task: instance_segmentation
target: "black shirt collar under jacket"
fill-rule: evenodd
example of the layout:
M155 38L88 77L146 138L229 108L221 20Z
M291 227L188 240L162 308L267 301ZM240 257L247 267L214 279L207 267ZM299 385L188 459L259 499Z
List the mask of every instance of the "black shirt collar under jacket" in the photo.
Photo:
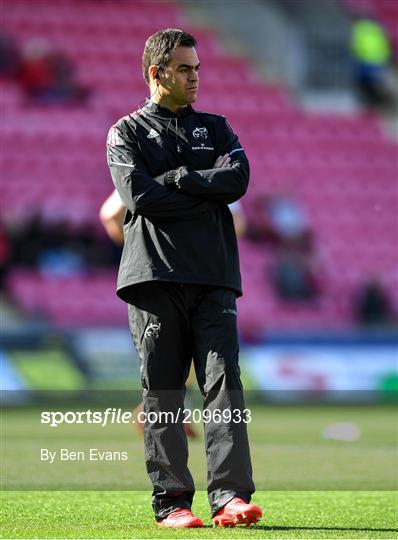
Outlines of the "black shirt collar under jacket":
M156 115L166 118L182 118L194 112L194 110L190 104L180 109L176 112L172 112L172 111L148 99L147 99L143 107L143 111L148 111Z

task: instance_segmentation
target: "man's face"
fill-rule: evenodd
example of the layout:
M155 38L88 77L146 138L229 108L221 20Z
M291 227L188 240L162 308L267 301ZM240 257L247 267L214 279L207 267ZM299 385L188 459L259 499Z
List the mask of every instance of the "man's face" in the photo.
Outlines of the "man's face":
M163 96L167 97L168 102L178 107L182 107L196 101L198 93L199 79L199 60L195 48L179 46L172 53L169 65L164 69L159 71L159 76L162 89L161 91Z

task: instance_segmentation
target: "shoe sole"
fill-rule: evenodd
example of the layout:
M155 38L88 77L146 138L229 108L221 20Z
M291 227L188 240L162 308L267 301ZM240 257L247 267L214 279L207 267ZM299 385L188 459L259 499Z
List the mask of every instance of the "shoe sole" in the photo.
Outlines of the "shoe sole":
M258 523L262 516L262 512L255 509L246 511L245 513L238 513L234 515L230 515L226 514L213 518L213 527L221 526L222 527L234 527L237 525L245 524L248 527L253 524Z
M159 527L172 528L200 528L204 526L202 525L197 524L189 525L165 525L157 523Z

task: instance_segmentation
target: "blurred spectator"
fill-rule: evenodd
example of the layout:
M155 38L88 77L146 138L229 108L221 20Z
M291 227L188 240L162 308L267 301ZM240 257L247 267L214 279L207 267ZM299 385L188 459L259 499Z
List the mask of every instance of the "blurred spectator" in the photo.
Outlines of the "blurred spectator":
M3 33L0 33L0 76L12 77L16 76L19 70L20 66L20 54L18 48L13 40L8 36Z
M78 253L70 249L65 249L56 248L52 249L48 249L40 253L39 256L38 264L41 274L48 276L65 276L63 277L71 276L83 273L86 269L84 258Z
M28 266L33 266L39 268L47 273L62 274L81 272L88 268L102 267L115 264L120 258L119 252L115 253L107 238L100 238L93 227L86 224L81 228L71 227L67 221L62 219L47 221L43 220L42 215L34 215L19 226L14 227L10 234L11 241L13 248L13 264Z
M359 324L366 326L390 326L396 322L393 310L389 298L380 282L375 277L364 284L357 297L355 303L355 317Z
M293 242L307 241L307 237L310 231L308 221L301 207L292 197L285 195L264 195L264 196L256 198L250 222L248 225L248 235L251 239L259 241L270 241L276 244L295 241Z
M36 266L38 259L38 255L42 247L43 240L42 235L43 228L41 218L39 214L34 214L24 221L13 226L10 234L13 247L13 263L29 266Z
M308 220L301 206L291 198L284 196L277 196L272 199L270 206L270 216L275 236L277 240L276 257L274 280L277 292L282 299L291 301L310 300L314 299L319 293L319 285L315 260L313 236Z
M385 107L390 107L394 104L394 99L392 94L388 87L387 77L389 61L391 57L391 48L389 40L385 31L382 25L373 20L367 19L358 19L352 24L351 47L351 51L355 64L355 75L361 98L364 104L368 106Z
M126 212L126 209L123 204L117 191L115 189L109 197L105 200L100 209L99 217L101 222L105 229L108 235L116 245L123 245L124 241L123 230L123 223Z
M309 231L309 226L308 221L301 207L295 200L290 197L281 195L272 197L269 201L269 210L270 224L273 230L274 235L279 243L306 242Z
M283 299L290 301L311 300L317 297L320 291L318 272L315 258L313 232L310 227L309 222L302 208L292 197L285 195L274 195L256 199L254 217L249 226L249 237L258 241L270 241L274 248L275 260L272 272L271 279L279 296Z
M9 241L8 234L4 226L0 222L0 293L5 289L5 285L9 266L10 258L10 245Z
M88 96L88 90L77 83L74 72L73 65L61 51L52 51L50 45L44 40L36 40L29 41L23 51L21 65L19 75L19 80L28 96L34 101L42 103L65 102L75 102L84 101Z
M282 246L277 252L273 278L276 289L281 299L288 301L307 301L315 299L319 293L319 280L318 280L312 251L306 252L300 249L295 249L292 247Z
M241 238L245 235L247 228L247 223L246 219L241 203L237 201L229 205L229 207L233 217L234 225L237 238Z

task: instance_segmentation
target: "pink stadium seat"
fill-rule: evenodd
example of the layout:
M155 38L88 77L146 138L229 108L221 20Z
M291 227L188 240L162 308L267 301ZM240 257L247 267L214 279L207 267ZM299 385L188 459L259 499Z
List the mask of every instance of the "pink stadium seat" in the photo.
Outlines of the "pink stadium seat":
M283 86L265 84L243 59L229 55L216 37L206 29L191 28L199 41L199 52L204 67L197 109L227 114L228 119L239 136L251 161L251 182L243 205L250 221L253 201L262 194L289 193L301 203L307 212L316 236L322 273L322 295L318 303L300 306L287 305L277 297L269 281L269 270L274 262L270 246L241 240L240 251L244 296L238 302L242 335L252 339L271 329L347 328L353 325L352 300L358 289L373 273L377 273L397 305L398 299L396 268L396 163L397 145L386 138L375 114L363 113L348 116L309 114L299 109ZM99 205L113 188L105 160L105 140L108 129L120 116L137 108L148 93L141 74L140 57L143 43L147 36L163 26L186 26L178 6L172 3L89 1L72 0L67 3L41 2L36 4L27 0L6 0L5 5L6 30L21 44L32 38L44 36L68 54L75 64L80 81L93 90L87 106L48 107L28 105L24 96L14 83L2 84L4 103L4 214L7 219L23 217L36 207L46 213L58 208L74 223L83 215L97 225ZM42 312L59 325L126 324L126 307L114 295L115 271L88 276L46 279L38 274L20 270L10 280L11 291L27 310ZM387 0L368 0L373 10L392 21L398 21L397 7ZM220 61L223 66L222 83L219 74ZM59 297L59 287L68 293ZM233 90L225 94L225 85Z

